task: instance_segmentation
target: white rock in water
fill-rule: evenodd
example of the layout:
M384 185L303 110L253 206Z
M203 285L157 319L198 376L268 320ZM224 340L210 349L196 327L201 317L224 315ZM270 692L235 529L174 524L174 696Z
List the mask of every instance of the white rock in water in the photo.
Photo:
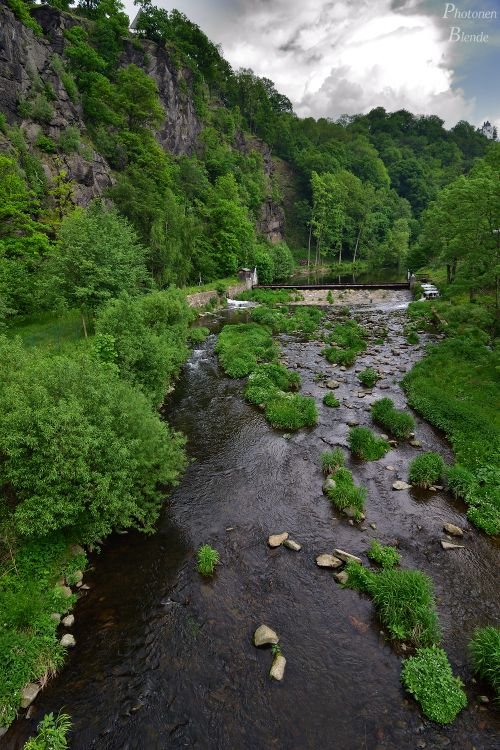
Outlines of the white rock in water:
M279 636L272 629L265 625L260 625L257 629L254 634L254 645L257 647L265 646L266 645L275 644L279 642Z
M75 618L73 614L70 614L63 618L62 623L64 627L68 628L72 627L75 621Z
M335 480L330 477L327 477L324 482L323 485L323 493L327 495L329 490L333 490L335 488L336 484Z
M336 557L330 554L322 554L316 557L316 563L319 567L324 568L330 568L334 569L339 567L343 565L343 561Z
M464 548L464 545L459 545L445 541L441 540L441 545L443 549L448 550Z
M448 533L453 536L463 537L463 530L459 527L453 524L449 523L445 523L443 527L444 531Z
M354 561L360 563L362 562L360 558L352 554L347 552L340 549L334 549L334 555L345 562Z
M334 390L340 387L340 382L336 380L328 380L326 383L326 387L332 390Z
M288 539L289 535L287 531L282 533L269 536L268 541L268 545L272 548L278 547L283 544L284 541Z
M398 480L394 482L392 486L393 490L407 490L411 488L411 485L403 481L399 480Z
M68 634L63 635L60 641L60 643L63 647L68 648L74 647L76 645L76 641L73 635L68 633Z
M270 672L270 676L275 680L280 681L283 679L286 665L286 658L281 654L277 654L274 659L272 665Z
M41 689L41 685L38 683L29 683L22 689L21 694L21 707L26 708L30 706L36 698Z
M299 552L303 547L298 543L295 541L291 539L287 539L283 542L283 546L293 551Z

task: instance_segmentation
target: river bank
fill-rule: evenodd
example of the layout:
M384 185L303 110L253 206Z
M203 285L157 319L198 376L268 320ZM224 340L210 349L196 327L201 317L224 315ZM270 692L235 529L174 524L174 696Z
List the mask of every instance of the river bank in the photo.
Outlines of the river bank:
M318 427L289 436L271 429L260 412L243 401L243 382L224 378L213 355L214 337L195 350L165 410L172 425L188 435L188 452L193 461L162 515L158 533L149 539L134 533L110 539L87 580L91 588L77 605L75 633L78 645L59 677L40 695L31 719L19 721L4 739L6 750L17 750L44 712L63 708L73 717L72 747L79 749L164 748L317 748L335 741L338 747L399 750L453 746L469 750L494 750L500 726L496 709L478 699L491 693L485 685L473 682L465 646L475 626L492 622L498 607L495 572L499 547L465 521L465 506L442 491L392 491L394 479L407 479L408 463L421 450L403 442L378 462L347 461L356 481L368 486L365 523L358 528L333 509L321 490L320 453L329 446L339 445L347 452L348 421L373 427L368 409L373 400L388 395L400 408L406 403L398 381L422 355L422 345L433 337L426 333L417 347L408 345L404 334L405 312L386 304L356 311L358 319L373 330L369 347L347 371L330 364L320 355L321 343L280 336L287 365L302 374L302 393L314 396L321 412ZM401 656L381 632L369 599L339 587L328 572L315 567L315 556L339 546L365 558L366 550L372 538L398 545L404 566L421 569L434 579L445 645L455 672L466 681L469 705L449 728L440 728L425 719L399 683ZM253 649L251 635L262 621L279 631L288 663L284 684L274 686L267 677L268 656ZM213 582L202 582L195 570L194 552L201 543L212 543L221 553L222 563ZM450 462L451 450L438 432L418 417L416 435L424 450L437 450ZM465 549L446 552L439 546L445 521L465 527ZM267 535L286 530L304 546L300 553L266 547ZM326 391L317 377L319 372L338 380L339 409L328 409L320 404ZM356 370L373 365L383 376L369 395L358 383ZM409 293L399 293L402 307Z

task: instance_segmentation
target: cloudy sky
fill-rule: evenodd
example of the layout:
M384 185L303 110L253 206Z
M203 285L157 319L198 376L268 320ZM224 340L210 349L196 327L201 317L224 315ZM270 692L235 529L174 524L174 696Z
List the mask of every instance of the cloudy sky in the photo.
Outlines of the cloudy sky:
M456 0L455 4L432 0L172 0L153 0L156 5L169 9L176 7L202 28L213 41L221 44L225 55L234 68L246 67L273 80L279 90L288 95L298 115L337 118L340 114L366 112L377 105L389 110L405 108L419 114L430 113L439 114L450 127L462 118L480 125L486 118L500 126L500 0ZM488 36L487 41L453 41L459 34L478 35ZM469 13L490 13L491 18L467 19ZM132 18L136 11L132 0L126 0L127 11Z

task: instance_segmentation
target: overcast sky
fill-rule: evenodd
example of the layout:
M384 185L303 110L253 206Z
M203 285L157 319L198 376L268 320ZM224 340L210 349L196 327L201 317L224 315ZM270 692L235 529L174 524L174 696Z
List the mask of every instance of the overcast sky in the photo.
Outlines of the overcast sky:
M176 7L201 27L213 41L222 45L224 55L235 69L242 67L252 68L256 74L273 79L279 90L288 95L298 115L335 118L344 113L363 113L379 105L391 110L405 108L417 114L439 114L450 127L463 118L480 125L486 118L500 125L500 0L458 0L454 5L440 0L173 0L156 0L156 5L169 9ZM465 34L488 35L487 42L451 41L452 27ZM461 13L476 12L489 13L497 18L471 20L457 18L454 8ZM136 11L132 0L124 0L129 14L132 18Z

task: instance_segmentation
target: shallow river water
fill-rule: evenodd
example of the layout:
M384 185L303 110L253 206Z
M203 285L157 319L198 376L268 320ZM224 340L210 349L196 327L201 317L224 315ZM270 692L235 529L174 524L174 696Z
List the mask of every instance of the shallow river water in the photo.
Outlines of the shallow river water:
M371 346L351 370L342 371L320 356L321 344L280 337L289 367L297 366L303 380L302 392L316 396L321 414L318 427L289 436L270 428L259 411L242 400L243 382L223 377L213 352L215 334L193 354L166 409L170 422L187 435L191 465L166 505L154 537L131 533L108 541L85 579L90 588L76 605L74 633L77 643L60 675L40 695L30 719L20 719L0 743L7 750L18 750L45 712L64 710L73 717L72 746L76 750L155 750L191 748L218 750L399 750L448 747L463 750L492 750L500 748L500 711L491 704L481 705L479 695L492 695L485 684L473 683L466 655L467 642L475 626L498 622L498 544L468 525L463 507L444 492L393 492L392 482L407 478L407 465L419 450L404 442L376 463L347 462L357 482L367 485L366 522L360 527L350 525L323 496L319 454L331 445L347 446L348 420L372 426L368 406L374 399L389 395L400 408L406 403L398 382L423 350L406 345L403 333L407 292L402 292L396 304L356 309L357 318L374 328L387 326L390 336L383 346ZM442 728L423 718L417 706L399 685L402 653L386 639L369 599L337 585L329 571L316 568L314 557L337 546L363 557L372 537L399 545L403 566L422 569L434 579L444 647L456 672L466 682L469 704L450 728ZM270 681L271 653L253 647L252 632L263 622L279 632L287 664L284 682ZM217 547L223 562L213 580L206 582L195 571L195 551L202 542ZM417 417L417 436L425 450L437 449L450 461L451 452L443 437ZM321 403L325 390L313 377L318 371L344 381L336 392L342 407L330 410ZM446 520L466 528L465 549L444 551L439 543ZM361 398L355 370L373 364L385 376L368 396ZM304 546L300 553L267 547L268 534L286 531Z

